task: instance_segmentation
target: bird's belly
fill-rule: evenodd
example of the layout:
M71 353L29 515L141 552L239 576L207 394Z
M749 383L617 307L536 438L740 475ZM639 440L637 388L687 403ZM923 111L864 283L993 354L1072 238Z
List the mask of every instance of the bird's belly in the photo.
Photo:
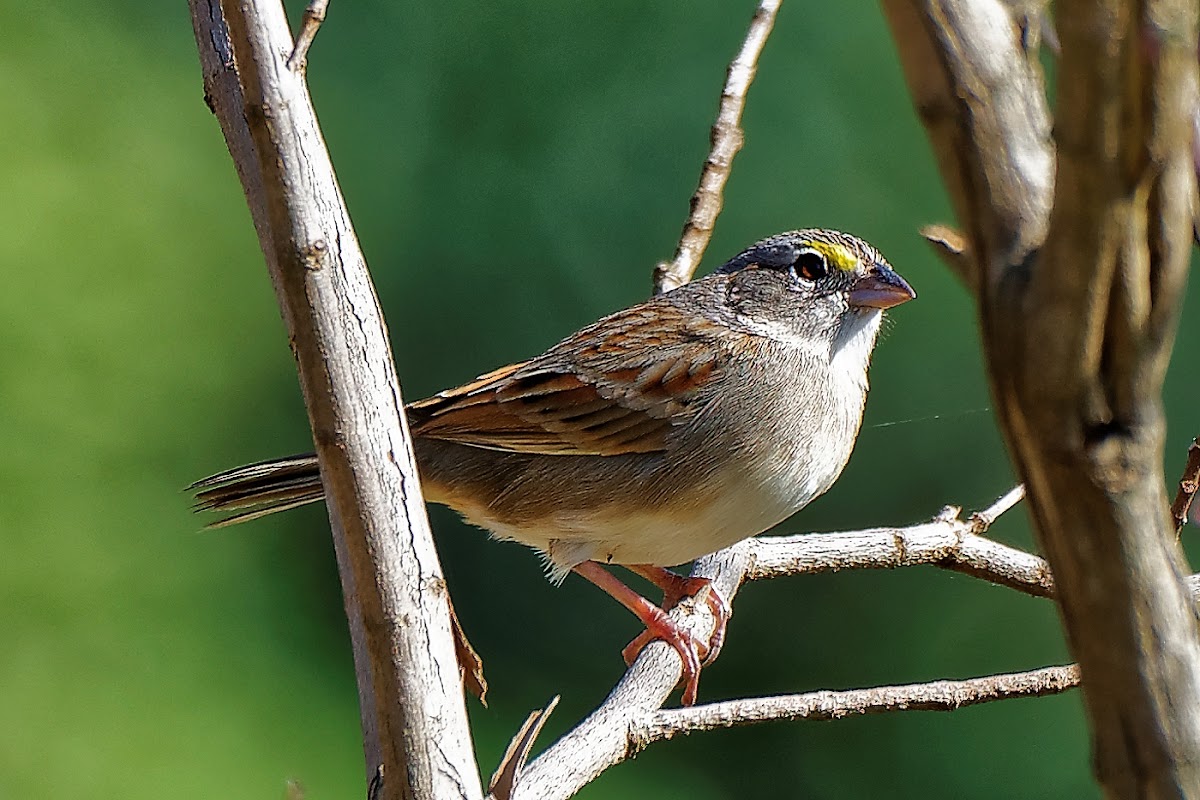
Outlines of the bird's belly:
M671 566L685 563L759 533L778 519L761 524L751 521L755 516L739 504L719 501L690 513L675 509L633 512L620 509L597 509L563 514L518 526L507 525L500 521L468 517L469 521L487 529L499 538L521 542L542 552L547 558L553 578L561 577L574 566L586 560L620 564L648 564Z
M551 580L559 581L576 565L588 560L619 564L649 564L668 566L683 564L763 532L797 511L828 486L808 485L807 481L774 469L763 475L752 469L720 482L721 488L701 487L674 494L655 507L634 509L625 504L609 504L583 509L561 509L535 520L525 519L516 524L492 514L484 507L458 509L470 523L489 530L497 538L520 542L541 551L547 559Z

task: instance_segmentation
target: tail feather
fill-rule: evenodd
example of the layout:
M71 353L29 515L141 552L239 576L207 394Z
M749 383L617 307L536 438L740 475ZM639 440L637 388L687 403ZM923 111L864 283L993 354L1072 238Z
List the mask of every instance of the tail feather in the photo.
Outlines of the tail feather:
M262 462L229 470L200 480L188 487L187 491L195 493L196 502L195 511L240 512L207 525L208 528L220 528L322 500L324 496L316 455L304 455L290 458Z
M207 489L196 493L195 511L219 511L234 510L316 493L314 499L320 499L322 488L317 475L283 478L276 480L258 480L252 483L240 482Z

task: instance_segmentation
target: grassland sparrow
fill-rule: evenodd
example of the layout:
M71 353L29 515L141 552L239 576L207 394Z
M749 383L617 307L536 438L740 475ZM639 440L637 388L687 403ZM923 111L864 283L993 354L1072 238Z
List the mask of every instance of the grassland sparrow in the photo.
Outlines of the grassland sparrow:
M648 629L624 651L630 661L649 640L662 637L678 651L684 663L684 704L695 701L701 657L716 654L729 609L708 583L666 570L772 528L830 488L849 459L861 423L868 386L867 371L884 310L916 297L912 289L869 243L833 230L809 229L780 234L755 243L711 274L586 326L531 360L502 367L468 383L406 406L425 499L449 506L497 538L524 543L544 555L551 580L558 582L573 571L601 587L640 618ZM307 455L229 470L196 483L198 509L235 512L215 525L233 524L323 498L316 457ZM698 642L663 613L682 598L702 593L718 617L717 631L709 642ZM618 580L603 564L621 564L664 590L663 606L656 606Z

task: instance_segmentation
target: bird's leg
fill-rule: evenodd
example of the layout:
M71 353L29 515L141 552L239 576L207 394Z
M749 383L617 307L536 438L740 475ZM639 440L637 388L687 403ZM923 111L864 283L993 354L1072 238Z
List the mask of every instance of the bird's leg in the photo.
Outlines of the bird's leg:
M669 611L686 597L703 597L714 615L715 621L714 631L708 642L708 652L703 663L707 665L716 659L723 645L727 624L732 612L728 603L708 578L698 577L685 577L665 568L647 564L625 565L631 571L641 576L662 590L664 594L662 606L664 611ZM626 659L628 664L653 637L648 637L649 630L634 640L626 649Z
M574 567L573 571L603 590L633 613L646 627L647 631L634 642L640 641L643 636L648 637L637 650L653 639L661 639L678 652L683 663L682 680L685 686L681 701L683 705L694 705L697 695L702 644L696 641L692 634L668 618L666 612L627 586L595 561L586 561ZM627 663L631 663L626 649L623 653L626 657Z

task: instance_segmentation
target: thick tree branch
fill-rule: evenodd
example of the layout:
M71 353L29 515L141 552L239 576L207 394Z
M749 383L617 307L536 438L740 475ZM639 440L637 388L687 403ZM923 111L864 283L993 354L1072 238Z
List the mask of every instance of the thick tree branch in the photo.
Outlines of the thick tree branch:
M290 336L320 461L354 648L362 711L367 778L383 770L382 798L468 798L481 796L452 638L446 590L429 530L406 430L399 387L378 305L321 137L302 75L289 69L284 60L293 47L280 3L190 0L208 102L218 118L242 182Z
M694 273L711 238L714 226L723 204L723 190L731 172L733 159L744 143L744 133L739 125L749 87L755 75L758 60L772 27L782 0L760 0L740 51L728 68L727 79L721 97L718 115L711 132L711 148L702 170L698 186L691 200L690 214L681 234L673 260L659 264L653 272L654 293L658 294L678 287L689 281Z
M1023 363L1004 364L998 378L1013 445L1029 486L1039 531L1060 586L1061 604L1071 646L1084 672L1100 782L1121 798L1200 794L1200 651L1196 614L1180 578L1186 573L1169 518L1162 459L1165 430L1160 395L1190 253L1194 186L1190 110L1196 105L1196 8L1188 2L1129 3L1113 1L1059 3L1062 56L1056 132L1060 143L1057 193L1045 248L1021 300L1030 313L1022 329L996 319L990 338L993 350L1024 354Z
M1191 112L1196 106L1196 4L1185 0L1074 0L1057 3L1062 51L1054 129L1058 156L1055 170L1041 82L1003 5L993 0L893 0L885 2L913 96L925 123L968 239L995 403L1016 467L1029 489L1032 516L1054 575L1069 644L1080 663L1095 745L1097 777L1114 797L1200 795L1200 658L1196 614L1183 582L1183 561L1172 536L1162 469L1163 422L1159 394L1173 337L1191 245L1195 187Z

